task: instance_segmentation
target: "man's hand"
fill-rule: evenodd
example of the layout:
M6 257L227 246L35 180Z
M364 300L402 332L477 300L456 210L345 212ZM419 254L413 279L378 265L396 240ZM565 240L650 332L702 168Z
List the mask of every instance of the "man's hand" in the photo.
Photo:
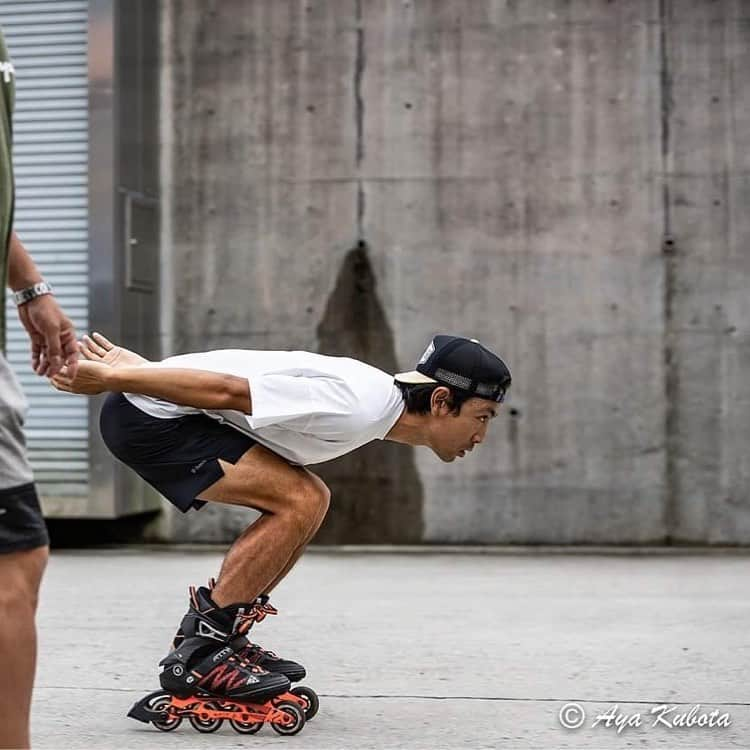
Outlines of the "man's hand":
M79 345L80 352L88 361L99 362L116 368L137 366L148 362L148 360L136 353L123 347L115 345L101 334L94 332L91 337L84 335Z
M31 352L32 368L38 375L50 377L57 375L65 365L71 376L75 374L78 363L78 346L76 340L76 333L72 323L62 311L53 295L42 295L18 307L19 317L31 340Z
M108 382L113 369L109 366L101 363L86 361L79 361L75 372L71 373L70 369L66 367L58 374L51 378L52 383L57 390L76 394L91 395L99 394L108 390Z

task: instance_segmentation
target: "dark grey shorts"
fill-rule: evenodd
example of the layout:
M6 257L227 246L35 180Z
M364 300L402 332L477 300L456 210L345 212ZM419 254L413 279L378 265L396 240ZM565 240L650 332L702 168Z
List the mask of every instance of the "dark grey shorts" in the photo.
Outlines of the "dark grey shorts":
M45 522L43 518L34 484L30 483L13 488L0 490L0 554L8 553L38 548L49 544L49 538Z
M150 416L133 405L121 393L111 393L104 402L100 415L100 430L105 443L114 456L128 466L183 512L204 506L205 502L196 498L224 475L218 458L234 464L248 450L258 443L252 438L203 414L188 415L171 419L163 419Z
M33 482L33 474L27 458L23 428L28 405L13 371L4 357L0 353L0 490L19 487Z

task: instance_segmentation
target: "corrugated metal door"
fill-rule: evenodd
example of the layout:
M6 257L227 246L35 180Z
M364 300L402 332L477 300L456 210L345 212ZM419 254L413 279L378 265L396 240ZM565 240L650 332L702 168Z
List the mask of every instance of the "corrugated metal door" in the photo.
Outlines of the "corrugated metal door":
M88 89L87 50L88 0L57 0L42 2L35 0L0 1L0 20L16 73L16 110L14 120L14 161L17 187L15 228L53 288L61 304L80 332L86 330L88 301L88 220L87 197L88 143ZM8 306L8 359L20 379L30 404L26 433L31 461L41 496L82 496L88 493L88 416L86 399L58 393L30 370L28 341L10 302Z

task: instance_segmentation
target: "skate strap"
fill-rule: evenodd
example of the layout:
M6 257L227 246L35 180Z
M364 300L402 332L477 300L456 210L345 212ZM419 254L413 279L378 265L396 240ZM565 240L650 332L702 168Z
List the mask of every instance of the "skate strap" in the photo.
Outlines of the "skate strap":
M269 596L266 594L261 594L251 603L247 605L232 605L233 608L237 606L234 623L232 631L243 634L249 630L253 623L262 621L268 615L277 615L278 611L275 607L269 604ZM211 593L216 586L217 582L215 578L211 577L208 582L208 589ZM195 590L191 586L191 595L196 603Z
M236 636L226 643L223 648L207 656L197 664L194 668L190 670L193 674L200 678L204 676L217 666L227 661L232 657L237 655L238 651L248 644L248 640L243 636Z
M237 635L229 641L229 646L237 653L247 646L249 642L247 638L243 635Z

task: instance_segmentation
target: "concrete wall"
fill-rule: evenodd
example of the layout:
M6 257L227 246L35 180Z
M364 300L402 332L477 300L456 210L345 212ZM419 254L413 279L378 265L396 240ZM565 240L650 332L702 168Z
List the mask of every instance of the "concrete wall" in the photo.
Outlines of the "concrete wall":
M668 455L666 463L668 533L680 539L714 542L750 542L750 252L750 37L750 7L742 0L720 3L674 3L664 34L665 55L670 72L665 143L668 175L666 186L667 224L675 242L665 264L665 317L667 362L667 427Z
M299 348L357 356L391 371L411 367L434 332L445 331L478 337L508 360L514 375L513 397L482 448L463 461L445 466L425 450L377 444L320 470L335 492L332 509L319 541L542 542L546 543L750 542L750 348L749 343L750 217L748 85L750 26L741 3L674 0L563 1L353 0L163 0L162 107L165 271L172 279L165 297L174 352L222 347ZM171 516L168 534L177 539L231 539L249 520L242 511L212 508L184 517Z

